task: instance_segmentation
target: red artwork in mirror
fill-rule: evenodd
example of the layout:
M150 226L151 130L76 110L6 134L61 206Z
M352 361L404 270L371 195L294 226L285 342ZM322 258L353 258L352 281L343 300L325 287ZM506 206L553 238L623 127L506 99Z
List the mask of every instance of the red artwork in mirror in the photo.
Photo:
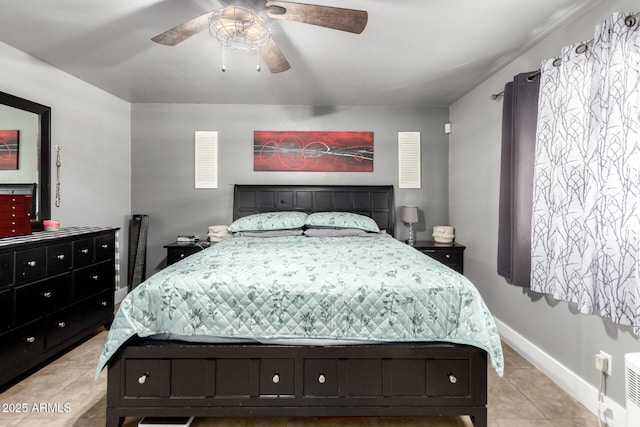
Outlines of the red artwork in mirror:
M254 131L254 171L319 171L342 172L373 172L373 132L321 131Z
M19 130L0 130L0 170L19 170Z

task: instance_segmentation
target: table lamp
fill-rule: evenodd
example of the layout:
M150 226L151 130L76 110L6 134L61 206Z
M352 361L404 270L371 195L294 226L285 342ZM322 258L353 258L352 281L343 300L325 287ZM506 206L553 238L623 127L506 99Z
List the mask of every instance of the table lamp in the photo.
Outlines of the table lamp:
M415 232L413 224L418 223L418 209L417 205L406 205L401 207L401 211L400 218L402 222L409 224L409 231L408 238L406 243L412 246L415 244Z

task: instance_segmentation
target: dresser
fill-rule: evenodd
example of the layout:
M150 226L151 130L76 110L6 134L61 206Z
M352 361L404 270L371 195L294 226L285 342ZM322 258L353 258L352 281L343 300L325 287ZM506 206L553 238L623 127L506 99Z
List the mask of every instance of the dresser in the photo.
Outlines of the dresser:
M30 209L31 209L32 195L10 194L0 194L0 238L7 237L31 234Z
M52 232L36 232L28 236L0 239L0 389L9 382L51 357L75 344L100 327L110 325L113 319L114 309L116 238L117 228L97 227L71 227Z
M465 246L455 243L439 243L432 241L416 241L413 247L416 249L446 265L461 274L464 274L464 254Z

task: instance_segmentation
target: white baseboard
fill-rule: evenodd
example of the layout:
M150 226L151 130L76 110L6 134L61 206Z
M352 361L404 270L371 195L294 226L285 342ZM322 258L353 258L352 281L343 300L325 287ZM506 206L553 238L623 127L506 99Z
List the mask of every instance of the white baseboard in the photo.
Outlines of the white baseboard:
M114 304L119 304L125 298L128 293L128 287L124 287L119 289L115 292L114 300Z
M495 319L502 339L528 361L546 375L566 392L592 412L597 415L598 407L598 389L553 358L517 332L498 319ZM626 411L623 406L605 397L605 402L609 408L606 413L606 419L608 427L626 427Z

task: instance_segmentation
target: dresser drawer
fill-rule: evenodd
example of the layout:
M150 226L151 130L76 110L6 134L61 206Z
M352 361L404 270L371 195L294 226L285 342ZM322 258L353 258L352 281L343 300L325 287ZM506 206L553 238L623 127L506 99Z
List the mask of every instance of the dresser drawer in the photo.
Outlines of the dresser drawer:
M67 274L57 276L34 283L15 288L15 302L16 322L21 323L36 318L44 313L62 306L70 301L71 297L71 274Z
M92 238L83 239L77 240L73 242L73 268L79 268L91 264L94 260L94 239Z
M46 246L46 256L47 274L49 276L65 272L71 270L72 266L72 244L69 242Z
M60 344L74 337L85 330L103 322L107 323L112 320L113 314L113 292L106 291L101 294L52 313L47 318L47 346L52 347Z
M79 269L73 271L73 297L76 300L107 290L113 290L114 274L113 265L111 261L107 261Z
M0 336L0 373L14 368L15 365L19 365L23 362L37 355L44 349L44 324L42 319L38 320L6 333Z
M115 251L115 235L110 233L110 234L98 236L95 237L95 260L96 262L108 260L112 259L114 255Z
M13 317L13 300L12 298L13 292L11 289L7 289L0 292L0 333L4 332L7 329L11 326Z
M0 253L0 287L11 285L13 282L13 276L14 270L13 266L14 252L6 252L4 253Z
M32 249L15 251L15 283L20 284L37 280L45 277L46 271L46 255L44 246Z

